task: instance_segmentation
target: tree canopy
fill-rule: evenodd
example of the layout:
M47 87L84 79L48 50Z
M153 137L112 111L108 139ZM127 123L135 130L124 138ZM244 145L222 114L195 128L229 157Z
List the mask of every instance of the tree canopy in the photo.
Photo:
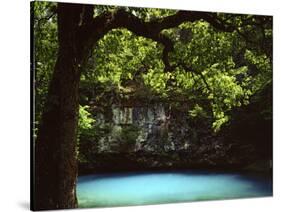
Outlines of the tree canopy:
M86 68L82 71L81 86L87 89L93 88L98 85L121 94L129 82L137 81L150 90L151 94L170 99L179 96L189 101L192 106L186 114L192 117L203 115L212 119L212 126L215 131L219 130L222 125L229 122L231 110L236 107L249 104L251 96L264 88L267 84L272 83L272 18L268 16L245 15L214 13L198 13L158 9L138 8L106 6L96 6L92 8L95 20L99 20L113 14L115 19L106 30L109 32L102 36L94 46ZM56 17L56 4L47 2L35 3L35 28L36 90L36 113L39 120L56 57L58 47ZM174 21L179 24L171 25ZM132 20L126 19L129 15Z

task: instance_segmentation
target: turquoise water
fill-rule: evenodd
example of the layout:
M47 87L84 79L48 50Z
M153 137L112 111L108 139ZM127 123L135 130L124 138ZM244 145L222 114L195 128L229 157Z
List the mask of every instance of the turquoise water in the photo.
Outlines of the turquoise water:
M110 174L101 174L84 176L78 177L77 192L79 207L104 207L130 205L155 204L178 202L183 202L205 200L213 200L237 198L255 197L268 196L272 196L272 183L271 179L258 176L249 175L234 173L228 173L180 171L181 172L156 172L134 173Z

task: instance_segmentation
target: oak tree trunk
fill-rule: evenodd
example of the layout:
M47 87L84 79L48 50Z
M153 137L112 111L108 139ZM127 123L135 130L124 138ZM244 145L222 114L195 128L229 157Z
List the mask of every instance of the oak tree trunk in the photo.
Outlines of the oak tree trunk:
M35 167L34 204L34 209L39 210L54 209L73 208L77 207L76 190L77 167L75 150L76 146L76 141L79 103L78 100L78 95L81 67L86 54L81 44L77 38L77 29L79 22L81 8L74 4L58 4L58 29L59 47L57 59L52 79L50 83L47 100L42 117L42 121L39 130L35 146Z

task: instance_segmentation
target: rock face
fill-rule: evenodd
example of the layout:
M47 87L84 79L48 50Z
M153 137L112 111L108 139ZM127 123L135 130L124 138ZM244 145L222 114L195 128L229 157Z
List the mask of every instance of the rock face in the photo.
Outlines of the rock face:
M188 108L186 103L182 103L175 110L170 103L157 103L149 104L133 104L113 105L104 113L96 113L95 136L90 140L80 140L80 151L85 161L80 162L80 173L99 171L127 170L144 169L190 168L211 167L225 166L230 164L234 167L240 162L236 157L232 157L228 153L236 147L230 143L224 144L220 138L213 136L207 124L201 123L196 125L193 120L189 120L187 114Z
M100 128L108 128L109 132L95 142L96 149L93 152L100 153L136 152L140 151L152 153L161 153L167 151L176 151L187 150L190 145L192 134L188 132L189 130L186 114L176 114L182 117L181 122L183 123L175 123L177 120L171 112L171 108L165 104L158 103L150 106L126 107L122 107L114 105L112 107L112 120L107 123L103 120L100 120ZM179 128L179 124L182 126Z

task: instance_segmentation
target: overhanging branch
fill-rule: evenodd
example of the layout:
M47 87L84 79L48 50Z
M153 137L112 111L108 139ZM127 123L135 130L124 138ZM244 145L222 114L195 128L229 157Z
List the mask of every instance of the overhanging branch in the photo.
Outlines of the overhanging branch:
M232 26L222 23L217 17L216 13L199 12L189 11L178 11L176 14L162 18L147 22L126 11L123 9L118 9L117 11L104 13L100 15L93 19L91 23L85 25L84 32L87 33L89 39L94 43L96 42L112 29L121 28L125 28L137 35L151 39L163 45L163 50L162 59L165 66L166 71L171 69L169 62L168 55L173 49L173 42L168 37L161 33L162 30L171 28L176 27L182 23L187 22L193 22L199 20L204 20L208 22L215 28L222 31L231 32L234 30Z

